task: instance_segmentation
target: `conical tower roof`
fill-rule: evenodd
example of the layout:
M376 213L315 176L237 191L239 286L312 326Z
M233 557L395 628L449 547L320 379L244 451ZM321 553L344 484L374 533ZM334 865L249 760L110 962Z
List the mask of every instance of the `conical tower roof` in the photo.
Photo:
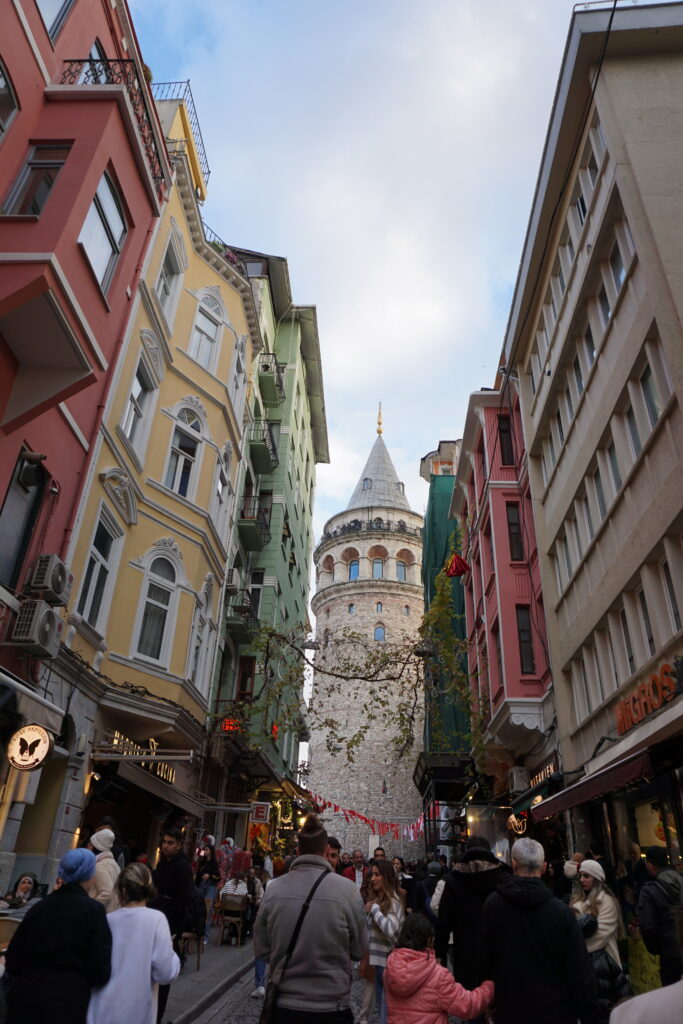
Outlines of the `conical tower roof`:
M397 473L381 434L379 432L362 473L347 506L347 510L374 507L383 507L411 511L409 503L404 492L404 485L399 481Z

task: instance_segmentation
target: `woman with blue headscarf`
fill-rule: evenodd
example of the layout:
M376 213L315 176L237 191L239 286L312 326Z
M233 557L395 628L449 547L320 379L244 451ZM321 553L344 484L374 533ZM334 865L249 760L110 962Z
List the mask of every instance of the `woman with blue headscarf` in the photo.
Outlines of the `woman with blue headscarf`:
M91 989L106 984L110 977L112 940L104 906L88 896L87 885L95 871L96 858L91 851L80 848L70 851L61 858L58 871L59 887L29 910L14 935L7 951L5 980L8 1006L7 1024L17 1024L43 1020L56 1024L85 1024Z

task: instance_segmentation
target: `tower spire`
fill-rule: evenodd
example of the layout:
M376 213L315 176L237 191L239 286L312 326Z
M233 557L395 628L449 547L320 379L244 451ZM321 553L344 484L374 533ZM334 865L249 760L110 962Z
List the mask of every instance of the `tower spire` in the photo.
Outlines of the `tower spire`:
M382 404L383 403L379 402L378 414L377 423L377 434L381 436L383 432L382 421Z

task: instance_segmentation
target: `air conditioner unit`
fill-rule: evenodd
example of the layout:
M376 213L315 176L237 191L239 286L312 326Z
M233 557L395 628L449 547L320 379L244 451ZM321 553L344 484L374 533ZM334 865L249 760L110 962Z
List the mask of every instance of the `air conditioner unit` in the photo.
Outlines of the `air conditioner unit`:
M37 656L45 658L55 658L59 652L63 623L54 610L45 602L41 600L26 600L21 605L19 613L15 622L10 643L24 648Z
M40 593L41 597L51 605L60 606L65 605L69 598L73 582L73 575L62 560L55 554L42 554L38 556L27 590L32 594Z
M508 788L511 793L521 793L529 788L530 778L529 768L516 766L510 769L508 775Z

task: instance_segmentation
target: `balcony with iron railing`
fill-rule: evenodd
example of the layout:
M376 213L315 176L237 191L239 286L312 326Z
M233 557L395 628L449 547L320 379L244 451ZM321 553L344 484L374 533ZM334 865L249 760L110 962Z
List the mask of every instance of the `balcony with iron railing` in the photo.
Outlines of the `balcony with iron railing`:
M189 81L153 83L151 89L154 100L160 102L167 100L177 100L184 103L198 156L200 168L204 179L204 185L208 184L210 170Z
M240 273L243 277L247 278L248 276L245 264L227 244L203 221L202 222L205 238L208 244L221 256L229 263L231 267Z
M147 90L140 79L135 62L129 59L95 59L87 57L65 60L59 84L100 87L109 85L124 86L133 111L151 175L158 195L161 196L162 184L164 179L163 162L153 127L153 115L148 106Z
M256 420L249 427L247 437L252 465L255 471L260 474L270 474L277 468L279 462L276 445L269 422L262 420Z
M258 609L250 592L245 589L229 597L225 605L225 611L226 627L232 636L239 642L244 643L253 638L260 626Z
M278 406L285 400L285 390L283 369L273 354L264 352L259 355L257 367L260 394L265 406Z
M238 514L237 524L239 537L246 550L251 551L261 551L270 540L270 509L262 507L259 497L250 497L244 499Z

